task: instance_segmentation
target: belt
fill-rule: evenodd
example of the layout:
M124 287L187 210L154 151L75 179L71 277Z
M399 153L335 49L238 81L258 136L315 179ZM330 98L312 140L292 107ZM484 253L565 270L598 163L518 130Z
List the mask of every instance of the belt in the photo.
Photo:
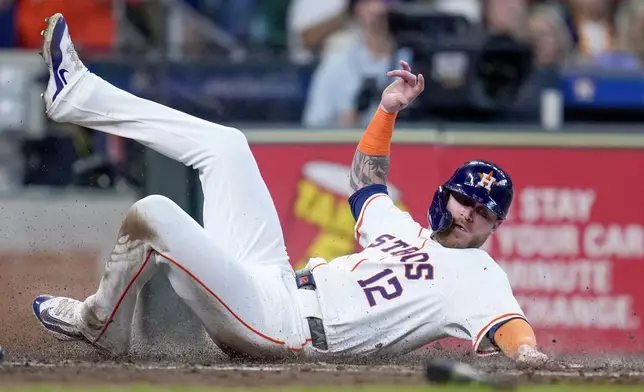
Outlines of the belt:
M328 350L328 345L322 319L318 317L306 317L310 331L312 346L321 350ZM297 288L301 290L308 290L315 291L317 288L312 274L309 270L306 269L297 271L295 273Z

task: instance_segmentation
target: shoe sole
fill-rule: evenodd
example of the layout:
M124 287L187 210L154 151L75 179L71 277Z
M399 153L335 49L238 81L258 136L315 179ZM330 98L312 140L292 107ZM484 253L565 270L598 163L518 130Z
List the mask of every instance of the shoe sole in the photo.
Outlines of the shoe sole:
M46 29L41 32L43 39L43 44L41 48L41 55L49 67L52 67L52 61L50 49L51 49L51 44L56 25L59 19L63 17L63 14L58 13L50 17L44 18L47 25Z

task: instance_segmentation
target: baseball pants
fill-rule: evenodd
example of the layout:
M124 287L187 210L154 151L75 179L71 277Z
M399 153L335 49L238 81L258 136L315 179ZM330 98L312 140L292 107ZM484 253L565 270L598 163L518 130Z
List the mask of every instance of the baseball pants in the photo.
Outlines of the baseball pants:
M174 290L201 321L211 338L218 344L248 355L260 357L280 357L308 351L310 336L299 302L293 271L287 255L277 212L245 137L239 130L208 122L120 90L94 74L87 72L76 84L67 86L47 112L52 121L71 123L137 141L198 171L204 194L204 228L170 200L161 196L149 196L135 203L126 214L113 251L109 256L97 292L86 299L83 306L84 319L96 334L95 342L114 352L124 353L129 349L133 316L139 291L156 272L165 271ZM159 269L160 264L168 264L169 268Z

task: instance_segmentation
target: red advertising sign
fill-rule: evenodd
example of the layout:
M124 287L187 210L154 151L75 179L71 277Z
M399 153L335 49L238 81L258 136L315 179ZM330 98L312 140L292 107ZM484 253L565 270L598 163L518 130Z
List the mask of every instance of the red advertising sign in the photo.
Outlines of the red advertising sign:
M392 196L398 205L411 213L419 223L426 225L426 213L435 189L463 162L476 158L494 161L507 170L515 183L515 200L508 219L484 246L507 273L516 295L537 334L541 346L559 351L624 353L644 351L644 224L644 212L639 203L644 187L639 180L638 169L644 166L644 150L500 147L457 147L433 145L395 145L392 154L390 184ZM253 145L253 150L278 209L292 263L299 268L313 255L329 259L354 251L358 246L353 237L354 221L347 202L350 192L348 175L355 145Z

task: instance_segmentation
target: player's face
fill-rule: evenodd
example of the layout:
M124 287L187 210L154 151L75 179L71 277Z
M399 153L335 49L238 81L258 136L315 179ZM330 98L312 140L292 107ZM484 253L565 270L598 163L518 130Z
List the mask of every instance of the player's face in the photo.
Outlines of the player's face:
M498 226L501 223L497 216L482 205L465 196L458 194L450 194L447 205L447 209L451 214L453 218L453 223L449 230L439 236L440 243L444 246L452 248L476 248L481 246Z

